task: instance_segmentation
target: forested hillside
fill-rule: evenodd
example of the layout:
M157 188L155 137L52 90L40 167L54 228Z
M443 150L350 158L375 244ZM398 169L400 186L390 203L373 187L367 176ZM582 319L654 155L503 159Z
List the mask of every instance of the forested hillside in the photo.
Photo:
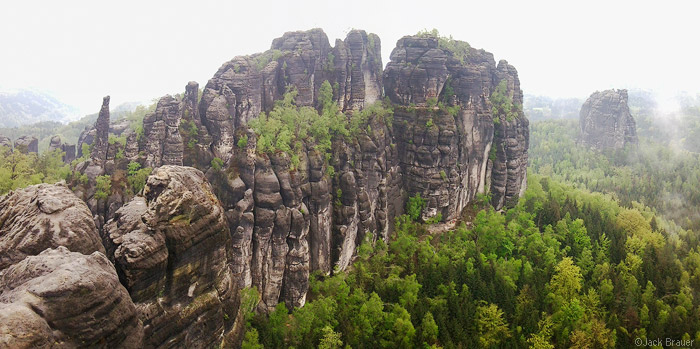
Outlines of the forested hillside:
M42 122L50 122L65 123L75 119L79 112L75 107L67 105L47 93L34 90L23 89L15 91L0 91L0 127L18 127L24 125Z
M530 167L531 171L593 191L609 193L619 200L622 206L632 206L641 203L652 208L687 229L700 230L700 155L658 143L647 138L642 137L638 146L615 151L594 151L577 144L578 125L576 120L550 120L531 124L531 148Z

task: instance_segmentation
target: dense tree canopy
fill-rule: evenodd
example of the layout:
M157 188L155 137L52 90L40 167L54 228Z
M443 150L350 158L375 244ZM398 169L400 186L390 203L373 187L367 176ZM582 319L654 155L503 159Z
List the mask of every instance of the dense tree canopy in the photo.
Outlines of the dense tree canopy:
M64 153L59 150L51 152L45 152L40 155L34 153L24 154L18 151L12 152L9 148L0 146L0 195L6 194L8 191L28 186L45 182L52 183L67 179L71 171L68 165L64 164L62 158Z
M633 206L640 203L652 208L687 229L700 230L700 154L688 152L684 150L657 143L646 138L641 138L639 146L616 151L597 152L576 144L579 129L575 120L553 120L531 123L530 164L532 171L562 181L572 183L577 187L611 194L624 206Z

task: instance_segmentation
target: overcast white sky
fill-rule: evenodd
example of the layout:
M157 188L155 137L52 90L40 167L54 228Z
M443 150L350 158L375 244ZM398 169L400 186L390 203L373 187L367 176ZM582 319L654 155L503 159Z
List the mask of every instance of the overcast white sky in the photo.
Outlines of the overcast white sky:
M149 100L170 93L182 92L187 81L196 80L203 86L221 64L235 56L263 51L269 48L272 40L285 32L319 27L325 30L332 45L353 27L380 35L384 65L397 39L425 28L436 28L442 33L492 52L497 60L506 59L518 69L524 92L559 97L584 97L595 91L609 88L640 87L672 94L678 91L700 92L699 3L695 1L457 1L451 2L432 0L387 2L377 0L313 1L175 1L94 1L25 1L4 2L0 14L0 89L36 88L50 92L63 101L76 106L84 113L98 112L103 95L111 94L113 107L123 102Z

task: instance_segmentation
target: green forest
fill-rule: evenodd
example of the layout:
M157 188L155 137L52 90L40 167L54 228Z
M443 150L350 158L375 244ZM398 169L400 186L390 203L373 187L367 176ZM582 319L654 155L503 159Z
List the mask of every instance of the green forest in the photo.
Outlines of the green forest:
M66 180L71 173L71 167L63 162L63 152L56 150L52 152L45 152L40 155L34 153L24 154L18 151L12 152L8 147L0 146L0 195L3 195L12 190L25 187L30 185L42 183L53 183Z
M531 124L530 163L531 171L593 191L609 193L619 201L621 205L628 207L637 207L640 203L663 215L684 228L700 231L700 154L690 152L659 143L648 138L642 137L638 146L616 151L596 152L576 143L578 135L578 120L550 120Z

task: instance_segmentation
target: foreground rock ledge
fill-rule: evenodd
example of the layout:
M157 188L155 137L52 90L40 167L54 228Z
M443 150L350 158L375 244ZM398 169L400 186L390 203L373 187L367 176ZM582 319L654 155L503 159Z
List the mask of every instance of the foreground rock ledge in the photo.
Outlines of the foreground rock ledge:
M71 347L133 348L141 345L143 334L142 325L135 307L126 290L120 283L113 266L106 257L89 210L85 204L63 185L40 184L12 192L0 198L0 348Z

